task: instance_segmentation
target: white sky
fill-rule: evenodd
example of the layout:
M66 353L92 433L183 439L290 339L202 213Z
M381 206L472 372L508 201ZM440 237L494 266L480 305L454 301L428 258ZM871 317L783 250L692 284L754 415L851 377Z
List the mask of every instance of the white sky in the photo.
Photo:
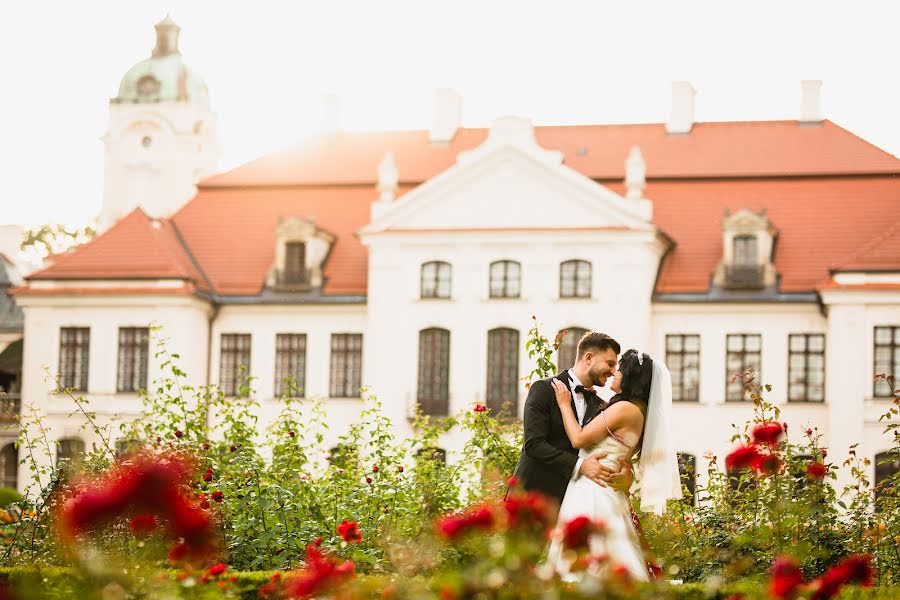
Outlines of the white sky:
M697 89L696 120L794 119L799 115L799 80L822 79L824 116L894 154L900 156L900 3L890 0L878 2L780 1L727 2L649 1L534 2L489 0L401 1L195 1L5 0L0 53L0 223L86 223L99 212L102 195L102 144L108 99L116 95L120 78L132 64L149 56L155 40L153 25L170 12L182 28L180 47L188 64L205 76L219 120L223 170L300 140L318 126L324 92L342 96L342 123L345 129L428 128L435 87L453 87L464 96L463 125L483 126L499 115L514 114L531 117L536 124L662 122L668 117L671 80L689 79Z

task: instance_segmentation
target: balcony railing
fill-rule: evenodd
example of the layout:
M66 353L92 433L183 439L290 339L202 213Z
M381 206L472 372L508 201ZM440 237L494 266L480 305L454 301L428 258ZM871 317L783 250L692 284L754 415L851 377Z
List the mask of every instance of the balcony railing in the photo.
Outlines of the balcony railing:
M730 265L725 267L725 287L732 289L761 289L765 287L764 282L764 269L763 265Z
M275 270L275 284L278 288L307 289L311 286L310 279L310 272L307 268L302 270Z

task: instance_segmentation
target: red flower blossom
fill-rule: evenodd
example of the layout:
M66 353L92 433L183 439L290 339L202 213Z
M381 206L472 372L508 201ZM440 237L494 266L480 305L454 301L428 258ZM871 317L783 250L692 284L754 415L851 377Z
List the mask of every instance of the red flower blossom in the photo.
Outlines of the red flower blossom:
M209 507L208 498L207 494L203 493L202 493L198 496L199 504L200 508L204 509L208 509Z
M203 479L206 483L207 482L211 481L213 477L213 473L212 469L207 469L205 475L204 473Z
M65 542L73 543L76 535L103 525L128 513L158 515L164 518L171 538L180 538L190 556L198 558L211 551L215 538L209 516L183 491L189 487L193 466L180 457L147 453L131 455L128 460L119 463L89 481L75 484L70 496L57 513L59 529ZM146 525L146 520L138 520L138 526Z
M224 493L219 490L214 490L211 496L214 501L218 503L224 502L223 501L223 494Z
M868 555L853 555L848 557L813 582L811 588L813 592L810 600L828 600L836 596L845 584L857 584L867 587L872 585L874 574L871 564L872 557Z
M398 466L398 471L399 473L403 473L404 471L404 467L402 466Z
M230 446L230 452L234 453L237 449L237 446L233 444L231 445Z
M753 465L760 455L759 450L756 445L744 446L742 445L737 448L727 455L725 461L726 467L728 471L735 471L744 469Z
M367 484L371 484L373 480L372 479L372 478L367 476L365 479L365 480Z
M770 587L770 592L773 597L780 599L788 599L793 597L804 580L803 574L799 566L793 558L787 557L780 557L774 562L771 574Z
M508 479L506 483L507 487L510 488L517 488L520 482L518 478L514 475L513 475L508 478Z
M565 523L563 530L563 541L564 547L574 550L588 549L589 540L592 535L602 532L605 528L605 523L600 521L596 522L585 516L578 516Z
M551 520L549 505L543 496L533 491L523 495L519 494L512 494L507 497L503 504L507 517L509 529L540 529L549 525Z
M174 436L179 439L183 437L183 432L180 430L176 429Z
M782 425L777 422L764 422L753 428L752 435L755 443L771 446L777 445L784 432Z
M211 445L207 442L204 442L202 446L203 450L209 450L210 446Z
M226 564L221 563L212 566L207 569L207 573L211 576L217 576L222 574L227 568Z
M828 471L827 467L822 462L816 461L812 461L807 465L806 472L808 478L812 480L819 481L823 480Z
M378 473L379 471L379 467L376 465L372 467L372 472L374 473Z
M349 561L338 564L334 558L324 555L318 547L310 545L306 550L306 564L303 569L295 572L286 579L285 586L286 596L290 598L310 598L323 595L327 590L335 588L355 576L355 566L353 562Z
M148 535L154 531L156 527L156 519L154 515L150 514L142 514L134 517L129 523L131 531L137 536L142 537Z
M337 527L337 531L346 542L351 543L358 543L362 541L362 536L358 522L345 520Z
M813 434L813 430L810 428L808 428L805 433L806 433L807 436L812 436Z
M296 436L295 435L294 431L288 431L288 436L292 438Z
M494 516L488 505L481 505L473 508L463 513L446 515L437 521L436 526L437 531L440 536L452 541L471 531L482 530L486 531L491 529L494 524Z
M823 448L823 449L820 450L820 453L823 458L827 457L827 450Z
M474 412L479 413L484 412L488 410L488 407L484 405L480 404L475 404L477 405L473 408Z

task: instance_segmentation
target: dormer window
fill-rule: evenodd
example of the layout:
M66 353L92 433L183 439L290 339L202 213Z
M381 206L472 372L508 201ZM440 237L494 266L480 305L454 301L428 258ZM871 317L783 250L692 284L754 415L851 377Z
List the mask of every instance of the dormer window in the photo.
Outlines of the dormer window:
M284 292L309 292L322 287L324 263L335 240L334 235L317 227L313 221L299 218L292 218L280 222L276 230L275 263L270 270L267 280L267 287Z
M776 282L776 275L772 257L776 230L767 217L765 210L758 213L745 209L733 214L727 212L723 224L723 256L714 276L714 283L718 288L741 290L760 290L774 286Z
M285 266L282 272L281 283L292 284L304 284L308 283L308 272L306 268L306 242L285 242Z

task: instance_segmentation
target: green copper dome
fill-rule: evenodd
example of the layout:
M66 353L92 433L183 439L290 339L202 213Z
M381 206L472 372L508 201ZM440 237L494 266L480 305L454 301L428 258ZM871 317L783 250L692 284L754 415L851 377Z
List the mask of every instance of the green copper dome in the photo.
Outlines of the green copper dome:
M168 16L156 26L157 41L151 57L140 62L130 68L121 81L117 97L112 99L112 103L150 103L180 101L208 103L208 93L206 85L200 76L187 67L178 48L178 36L181 28Z

